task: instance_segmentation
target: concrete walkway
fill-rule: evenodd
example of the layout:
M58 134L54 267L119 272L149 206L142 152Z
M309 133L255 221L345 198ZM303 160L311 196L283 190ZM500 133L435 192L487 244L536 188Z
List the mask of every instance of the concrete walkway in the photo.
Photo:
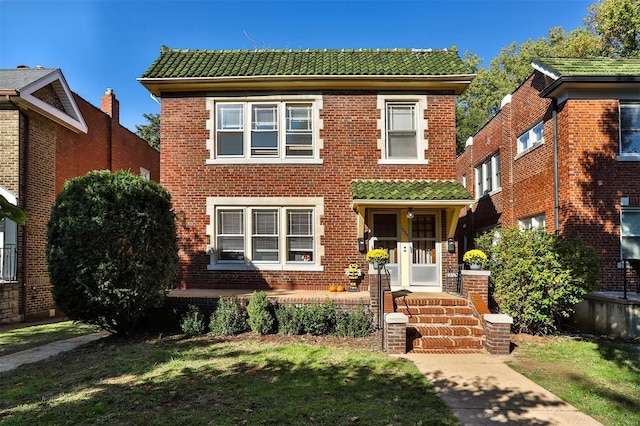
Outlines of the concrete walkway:
M68 351L82 345L102 338L111 334L104 331L51 343L45 345L0 357L0 372L5 372L26 364L40 361L63 352Z
M407 354L398 356L411 360L433 385L437 393L452 410L457 418L465 425L475 426L504 424L505 425L559 425L566 426L573 425L588 426L601 424L510 368L506 363L512 356L500 356L485 354L454 355L450 354Z

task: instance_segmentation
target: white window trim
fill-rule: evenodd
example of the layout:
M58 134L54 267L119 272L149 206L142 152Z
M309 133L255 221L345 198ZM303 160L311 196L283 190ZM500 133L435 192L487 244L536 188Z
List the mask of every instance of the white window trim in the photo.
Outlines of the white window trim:
M544 121L539 121L517 137L516 144L516 149L517 153L514 159L516 159L532 151L538 147L544 144L545 140L544 133ZM533 142L525 149L521 149L521 139L525 134L536 135L533 131L538 125L542 125L542 138Z
M640 235L628 232L625 232L625 225L626 221L624 219L625 214L631 214L633 215L640 214L640 207L635 207L626 205L622 205L620 211L620 258L623 259L625 258L623 251L624 251L623 246L624 245L623 240L626 238L635 238L640 237Z
M206 161L207 165L230 164L324 164L320 156L320 151L324 147L323 141L320 137L320 131L323 127L323 122L320 118L319 112L323 107L323 99L321 94L309 94L307 95L280 95L258 96L220 97L206 98L206 108L209 112L209 117L206 121L206 128L209 133L209 137L206 141L206 147L209 152L209 157ZM259 157L249 157L250 151L245 153L243 157L216 157L215 150L216 131L215 124L215 107L217 102L245 103L245 113L250 116L251 112L246 110L247 103L265 103L274 102L311 103L313 107L313 133L312 137L313 145L313 155L309 157L296 158L292 157L284 157L284 143L279 145L280 154L279 158ZM280 129L284 131L284 123L280 123Z
M324 199L320 197L207 197L206 204L206 211L209 218L209 223L206 227L206 233L210 239L205 249L210 256L210 261L207 267L208 270L228 270L243 271L256 270L283 271L325 271L320 261L324 255L324 247L320 242L324 234L324 226L320 224L320 219L324 214ZM245 247L245 255L247 260L243 262L230 262L218 263L215 259L216 233L216 213L219 208L278 208L280 212L280 229L279 233L281 258L279 262L268 261L262 262L251 262L251 253L248 247ZM286 227L282 228L282 224L286 224L286 209L295 209L297 208L310 208L314 210L314 259L310 262L288 262L285 257L286 249ZM248 229L248 235L245 231L245 240L251 236L251 229ZM250 221L246 221L245 228L249 226Z
M621 121L622 117L621 107L626 106L632 106L636 108L640 108L640 104L635 102L620 102L618 108L618 130L618 138L619 142L618 155L617 160L624 162L626 161L631 162L635 162L640 161L640 153L625 153L621 152L622 146L622 125Z
M500 157L500 152L495 152L494 154L487 158L481 163L474 167L475 195L475 199L477 200L481 198L495 194L502 191L501 182L502 179L500 171L500 162L496 159ZM500 175L500 185L494 188L487 188L487 165L491 163L491 177L492 187L498 179L498 175Z
M428 120L424 118L427 107L427 95L405 95L379 94L377 100L377 107L380 114L377 124L381 137L377 142L377 146L381 153L381 157L378 161L378 164L407 165L424 165L429 164L425 154L428 147L428 139L425 138L425 132L428 127ZM386 124L387 120L386 117L387 113L386 106L388 102L409 103L416 103L416 127L418 150L417 159L393 159L387 158Z

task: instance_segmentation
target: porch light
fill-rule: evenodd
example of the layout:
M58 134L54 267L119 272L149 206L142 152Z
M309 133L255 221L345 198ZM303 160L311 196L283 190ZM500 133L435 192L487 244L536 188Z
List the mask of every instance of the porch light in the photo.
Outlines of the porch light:
M408 210L407 215L406 213L406 218L411 220L412 219L414 218L414 213L412 208L410 207Z

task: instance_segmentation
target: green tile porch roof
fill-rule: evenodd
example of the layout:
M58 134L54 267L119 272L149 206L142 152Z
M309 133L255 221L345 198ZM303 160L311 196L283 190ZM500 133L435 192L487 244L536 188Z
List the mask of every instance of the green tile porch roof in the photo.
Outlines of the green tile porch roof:
M328 49L302 50L198 50L170 49L163 46L159 56L138 80L154 95L160 96L164 93L207 92L212 91L285 90L289 91L326 89L425 90L437 90L446 93L461 94L475 77L465 65L456 51L423 49L368 49L332 50Z
M382 76L419 75L424 76L469 74L470 70L464 64L456 52L447 50L403 49L383 50L379 49L339 50L203 50L170 49L163 47L159 56L141 78L180 78L242 76L290 76L303 75L326 76L354 75L365 76Z
M417 201L472 201L472 197L465 187L457 181L437 180L352 180L351 185L352 197L354 200Z
M558 78L564 76L640 76L640 58L592 58L588 59L576 58L545 58L534 61L532 65L541 70L545 70L550 76L554 75Z

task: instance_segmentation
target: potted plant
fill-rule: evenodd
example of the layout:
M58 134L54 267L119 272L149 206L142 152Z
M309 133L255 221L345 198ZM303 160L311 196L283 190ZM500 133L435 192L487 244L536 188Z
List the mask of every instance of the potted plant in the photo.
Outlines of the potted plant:
M389 254L384 249L379 248L373 249L368 252L366 256L366 261L370 264L372 264L375 269L381 269L389 260Z
M463 256L463 261L469 265L471 270L479 270L484 265L487 260L487 257L485 253L478 249L473 249L466 252Z

